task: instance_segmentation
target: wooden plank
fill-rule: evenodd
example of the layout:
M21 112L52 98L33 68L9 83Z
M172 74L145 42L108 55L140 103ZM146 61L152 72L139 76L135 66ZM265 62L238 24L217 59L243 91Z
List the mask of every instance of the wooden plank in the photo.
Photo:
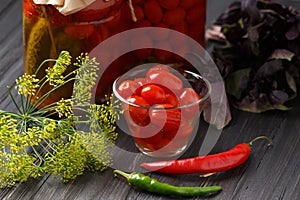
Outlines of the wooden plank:
M255 114L232 110L233 119L230 125L224 129L222 134L212 153L225 151L241 142L247 142L259 135L263 134L272 138L274 142L274 147L266 147L265 141L260 141L254 144L251 157L244 165L224 173L220 173L208 178L201 178L197 175L164 175L150 172L151 177L156 178L160 181L176 185L187 186L222 185L223 191L208 199L240 199L244 200L261 199L300 199L300 168L299 164L300 146L300 104L293 109L288 112L273 111L262 114ZM70 183L64 183L60 180L49 176L19 184L11 188L0 189L0 199L17 200L46 199L109 199L139 199L143 200L166 199L175 199L147 193L129 185L124 178L115 178L112 173L112 168L104 172L86 173ZM2 2L0 9L0 47L0 89L1 93L0 100L0 108L14 110L13 104L5 92L7 85L13 85L16 78L22 74L23 59L22 54L21 9L21 1L10 0ZM229 1L209 0L209 10L220 10L226 6ZM190 152L186 152L185 156L197 154L197 141ZM123 143L125 149L132 149L132 143ZM131 164L132 169L138 164L138 160ZM209 20L213 19L215 13L211 11ZM201 143L201 136L196 140ZM204 199L199 197L190 199ZM143 169L136 167L137 171ZM299 98L294 102L300 102Z
M22 20L22 1L20 0L17 1L11 0L7 1L3 1L1 2L0 19L0 25L1 29L0 34L0 44L4 39L5 41L8 37L12 37L9 35L11 34L17 29L19 29L23 27L21 26ZM3 7L2 4L2 3L4 3Z

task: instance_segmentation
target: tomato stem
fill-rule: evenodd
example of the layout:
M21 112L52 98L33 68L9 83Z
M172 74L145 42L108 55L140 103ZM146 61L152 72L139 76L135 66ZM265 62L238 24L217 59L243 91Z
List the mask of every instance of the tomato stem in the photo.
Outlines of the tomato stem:
M250 147L251 145L252 147L252 144L258 140L263 139L267 140L268 142L268 146L269 146L273 145L272 140L266 136L259 136L255 138L248 143Z

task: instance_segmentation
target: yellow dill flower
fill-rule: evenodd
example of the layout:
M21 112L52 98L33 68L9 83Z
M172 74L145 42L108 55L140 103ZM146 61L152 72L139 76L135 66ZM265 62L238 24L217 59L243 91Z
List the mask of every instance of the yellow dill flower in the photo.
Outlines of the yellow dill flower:
M78 134L76 134L69 138L69 142L60 141L57 145L54 152L50 154L50 153L46 155L45 162L45 167L48 171L52 173L60 176L66 181L71 180L69 179L74 179L79 175L83 174L84 170L85 170L86 158L87 158L86 151L80 139Z
M70 99L66 99L62 98L59 102L55 103L57 104L55 111L56 109L56 111L59 115L59 117L68 117L72 115L73 115L73 101Z
M56 64L57 65L65 66L69 66L71 64L71 60L72 58L68 51L61 51L57 59Z
M48 139L52 139L56 138L57 134L57 125L55 120L49 119L44 119L43 122L43 138Z
M18 90L18 94L23 95L30 96L28 95L33 95L35 94L37 89L40 86L37 83L39 82L39 78L38 80L35 75L29 75L25 73L25 74L20 77L16 80L16 87L14 87Z
M17 120L13 119L10 115L2 115L4 116L0 116L0 151L6 149L4 148L9 148L9 149L12 153L16 153L20 151L26 147L27 145L27 140L23 140L23 139L18 133Z
M25 137L28 141L29 145L34 146L39 144L42 140L43 130L42 132L41 127L37 126L33 126L33 127L28 128L25 133L22 134L25 134L24 139Z
M73 91L74 96L74 100L78 105L82 105L89 104L92 97L92 91L95 86L98 76L97 72L99 63L97 62L95 58L90 59L88 55L89 54L80 54L82 55L76 58L77 62L73 65L80 67L77 71L76 82L75 80Z
M100 130L104 134L112 141L116 140L117 134L118 133L115 133L116 128L115 124L116 120L116 116L114 112L111 104L107 105L103 104L99 105L93 104L88 111L89 115L90 113L90 126L91 132L97 132Z
M33 164L36 159L36 158L25 153L21 154L15 154L3 152L0 152L0 187L11 186L12 186L17 182L23 182L27 180L30 176L34 165Z
M105 135L97 133L82 133L80 134L82 142L86 150L88 155L87 164L88 168L93 171L93 170L97 170L102 171L108 168L112 163L112 154L111 150L113 149L113 144L110 139L105 137Z
M63 74L71 63L71 57L68 51L62 51L57 59L55 64L52 68L50 67L46 69L46 73L47 81L49 81L49 84L53 86L61 85L64 84L64 78Z

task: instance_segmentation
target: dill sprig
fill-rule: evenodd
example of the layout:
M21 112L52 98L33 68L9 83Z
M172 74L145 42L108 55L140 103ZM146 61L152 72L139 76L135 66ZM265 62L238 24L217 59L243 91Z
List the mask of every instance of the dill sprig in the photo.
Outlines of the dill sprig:
M31 178L36 178L48 174L59 176L65 181L69 181L84 173L85 170L96 171L102 171L108 168L112 162L112 157L111 153L117 136L115 125L115 121L117 116L113 103L108 100L107 104L96 105L90 103L94 86L98 77L97 74L98 64L95 58L90 59L87 54L83 54L76 59L76 63L72 63L78 68L66 75L67 68L72 64L70 53L66 51L62 51L57 59L48 59L41 63L35 74L25 74L16 80L16 89L22 105L18 105L11 92L11 87L8 91L17 109L17 112L0 111L0 188L13 186L19 182L23 182ZM50 94L67 83L74 82L74 91L73 96L69 99L61 99L57 102L41 107ZM48 62L55 62L54 66L46 68L46 76L38 80L36 75L41 68ZM43 89L46 85L51 86L51 90L45 94L41 95ZM74 111L79 111L81 116L74 114ZM87 128L81 130L81 125Z

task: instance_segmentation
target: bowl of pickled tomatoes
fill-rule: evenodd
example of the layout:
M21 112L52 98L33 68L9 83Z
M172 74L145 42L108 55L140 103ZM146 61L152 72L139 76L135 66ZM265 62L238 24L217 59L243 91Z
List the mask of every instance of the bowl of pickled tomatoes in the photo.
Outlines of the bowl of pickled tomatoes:
M122 114L125 123L118 123L119 127L124 130L129 130L129 134L133 137L136 147L144 154L153 157L171 157L179 155L185 151L193 139L198 129L199 121L201 112L210 95L211 87L207 79L194 72L183 70L175 70L172 66L152 63L138 66L132 69L116 79L113 85L113 96L121 104Z

